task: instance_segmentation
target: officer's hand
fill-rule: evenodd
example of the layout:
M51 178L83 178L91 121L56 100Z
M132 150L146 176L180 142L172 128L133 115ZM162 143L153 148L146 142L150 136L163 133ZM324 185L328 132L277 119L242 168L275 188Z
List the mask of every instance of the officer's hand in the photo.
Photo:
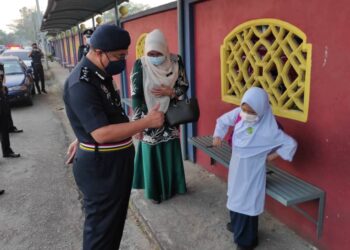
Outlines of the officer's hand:
M78 143L77 139L73 141L69 146L66 154L67 158L67 159L65 163L67 165L72 163L77 150L78 144Z
M151 128L158 128L163 126L164 120L164 113L160 111L159 112L160 104L158 103L150 110L145 118L148 122L148 127Z

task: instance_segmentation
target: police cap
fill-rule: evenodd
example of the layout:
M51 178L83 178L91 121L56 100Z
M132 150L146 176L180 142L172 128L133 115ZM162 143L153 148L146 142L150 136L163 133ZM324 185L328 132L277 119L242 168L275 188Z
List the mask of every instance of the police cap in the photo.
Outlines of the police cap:
M117 25L111 24L103 24L97 28L91 37L90 44L93 48L98 49L99 49L106 52L119 50L128 49L128 48L130 44L130 37L129 33L125 30L116 26Z

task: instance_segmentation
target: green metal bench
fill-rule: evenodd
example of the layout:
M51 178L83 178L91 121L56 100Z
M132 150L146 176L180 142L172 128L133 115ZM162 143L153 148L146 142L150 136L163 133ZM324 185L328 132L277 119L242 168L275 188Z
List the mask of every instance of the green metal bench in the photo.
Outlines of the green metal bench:
M323 228L325 197L325 192L322 190L272 165L267 165L266 193L271 197L285 206L294 208L309 220L315 224L317 228L317 237L320 238ZM200 137L193 137L188 139L189 143L201 150L210 156L211 160L211 164L218 162L228 168L231 156L232 149L226 141L219 147L212 147L213 136L202 136ZM318 217L315 219L302 209L296 205L309 201L313 201L314 200L318 200Z

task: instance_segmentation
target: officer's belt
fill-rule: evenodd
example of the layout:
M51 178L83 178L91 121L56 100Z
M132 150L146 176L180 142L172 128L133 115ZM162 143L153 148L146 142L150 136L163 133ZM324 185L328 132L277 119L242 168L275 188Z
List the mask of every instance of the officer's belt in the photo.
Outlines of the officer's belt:
M99 152L109 152L116 151L128 148L132 146L133 144L132 138L129 138L125 140L117 143L109 144L95 144L83 143L79 143L79 148L85 151L95 152L96 150Z

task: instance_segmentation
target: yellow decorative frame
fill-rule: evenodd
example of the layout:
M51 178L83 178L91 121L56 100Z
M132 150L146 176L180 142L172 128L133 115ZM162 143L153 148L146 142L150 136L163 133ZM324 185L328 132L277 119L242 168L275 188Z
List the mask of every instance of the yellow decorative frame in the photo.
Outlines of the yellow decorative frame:
M140 35L136 43L136 59L137 59L143 56L144 54L144 50L145 40L147 33L144 33Z
M311 59L312 45L307 43L306 35L298 28L286 22L275 19L259 19L246 22L238 26L226 36L221 47L221 92L223 101L239 105L243 95L248 88L255 86L264 88L268 93L272 109L275 115L300 121L306 122L308 117L310 88L311 68Z

